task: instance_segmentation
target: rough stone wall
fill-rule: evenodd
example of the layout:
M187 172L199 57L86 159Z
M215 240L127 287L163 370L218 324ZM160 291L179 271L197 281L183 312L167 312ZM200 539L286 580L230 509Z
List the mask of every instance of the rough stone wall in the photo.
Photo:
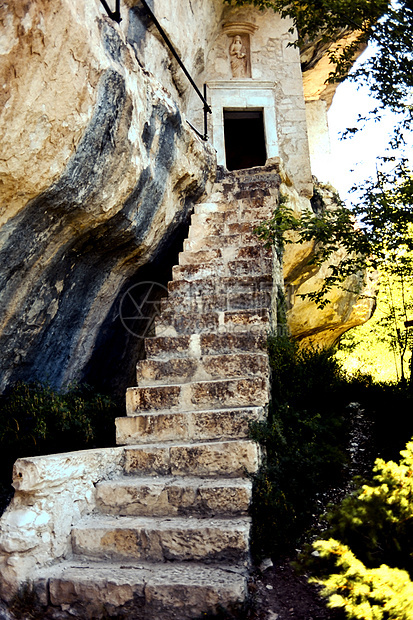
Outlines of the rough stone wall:
M150 5L160 24L173 43L177 52L183 60L187 69L200 87L203 83L207 57L210 45L220 21L223 10L223 0L167 0L154 0ZM139 0L127 0L127 4L131 7L128 17L127 36L140 61L145 68L156 76L162 76L162 82L171 92L175 92L178 96L185 112L189 114L188 102L192 100L192 88L172 55L167 49L156 28L146 16Z
M2 309L0 327L0 389L18 379L42 379L58 386L74 380L87 379L87 368L94 367L103 384L117 366L118 356L135 364L139 342L125 334L117 316L120 296L144 264L152 263L159 278L169 279L159 268L195 201L207 189L214 174L214 153L210 146L202 142L188 126L182 113L186 103L174 82L169 53L150 30L136 8L122 8L123 21L120 26L108 18L98 0L60 0L56 2L15 0L0 6L1 143L0 148L0 257L1 271L0 304ZM179 15L192 16L191 29L201 32L193 22L214 23L215 3L183 1L174 6ZM181 28L177 46L195 72L200 42L191 40ZM128 384L128 369L123 366L124 382ZM172 30L176 39L179 31L177 20ZM145 279L151 279L151 271L145 271Z
M0 544L0 597L9 601L19 583L23 582L33 567L40 566L66 555L71 549L70 532L73 525L82 515L91 513L96 506L95 491L95 484L101 480L118 474L122 471L123 448L107 448L46 456L20 459L15 463L13 473L14 498L1 519Z

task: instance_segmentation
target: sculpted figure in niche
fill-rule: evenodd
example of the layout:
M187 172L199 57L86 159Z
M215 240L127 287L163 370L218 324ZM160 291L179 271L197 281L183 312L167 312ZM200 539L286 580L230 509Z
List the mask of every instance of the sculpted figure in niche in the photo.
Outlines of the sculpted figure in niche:
M243 43L240 35L235 35L230 46L229 50L230 60L232 75L235 78L243 78L248 77L248 65L247 48Z

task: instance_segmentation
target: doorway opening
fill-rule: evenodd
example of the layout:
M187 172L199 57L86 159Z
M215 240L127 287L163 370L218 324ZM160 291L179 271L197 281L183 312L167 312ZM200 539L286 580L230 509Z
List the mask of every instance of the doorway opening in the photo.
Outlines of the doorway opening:
M263 111L240 110L234 111L228 110L224 110L224 133L226 160L226 166L228 170L235 170L254 167L255 166L264 166L267 158L266 151L264 127Z

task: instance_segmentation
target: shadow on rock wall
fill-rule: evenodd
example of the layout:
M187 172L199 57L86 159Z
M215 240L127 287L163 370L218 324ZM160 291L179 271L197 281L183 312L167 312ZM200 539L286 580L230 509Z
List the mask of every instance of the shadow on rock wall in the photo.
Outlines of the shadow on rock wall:
M195 201L204 193L215 173L215 152L192 132L181 113L176 94L172 96L152 75L145 71L119 26L96 11L96 7L79 5L85 21L74 22L69 14L71 2L60 0L58 12L41 2L32 3L17 2L0 8L9 41L9 53L3 56L0 71L7 78L18 54L26 54L26 65L22 65L19 81L14 81L0 119L7 135L11 122L21 125L14 138L31 136L26 150L10 139L6 155L0 153L3 207L0 211L3 222L0 232L0 350L0 390L19 380L41 380L59 388L73 381L86 381L111 391L121 391L134 382L132 370L142 350L142 339L136 336L137 325L128 333L119 317L119 304L126 291L141 280L153 280L165 285L187 229L189 216ZM56 109L62 88L61 55L66 57L65 71L71 71L71 58L82 52L82 65L90 68L87 96L73 75L73 88L67 92L67 117ZM33 151L32 170L27 162L27 149L36 143L37 120L43 115L49 125L49 138L42 143L43 157L50 159L36 195L25 188L26 177L42 168L41 151ZM53 136L56 123L62 133L79 98L89 96L89 107L76 117L76 130ZM32 37L43 31L44 54L33 54ZM30 111L28 92L38 89ZM11 104L16 112L11 117L6 114ZM82 40L81 52L75 49L78 38ZM14 158L14 168L6 164Z

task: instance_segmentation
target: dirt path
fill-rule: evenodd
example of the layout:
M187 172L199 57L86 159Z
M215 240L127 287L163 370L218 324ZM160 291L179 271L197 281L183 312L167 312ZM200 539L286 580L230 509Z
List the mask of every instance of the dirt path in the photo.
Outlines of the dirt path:
M290 564L290 559L286 558L269 568L256 577L255 586L255 609L251 613L251 620L344 620L345 616L340 611L328 609L324 600L319 596L317 587L308 583L306 578L296 574Z

